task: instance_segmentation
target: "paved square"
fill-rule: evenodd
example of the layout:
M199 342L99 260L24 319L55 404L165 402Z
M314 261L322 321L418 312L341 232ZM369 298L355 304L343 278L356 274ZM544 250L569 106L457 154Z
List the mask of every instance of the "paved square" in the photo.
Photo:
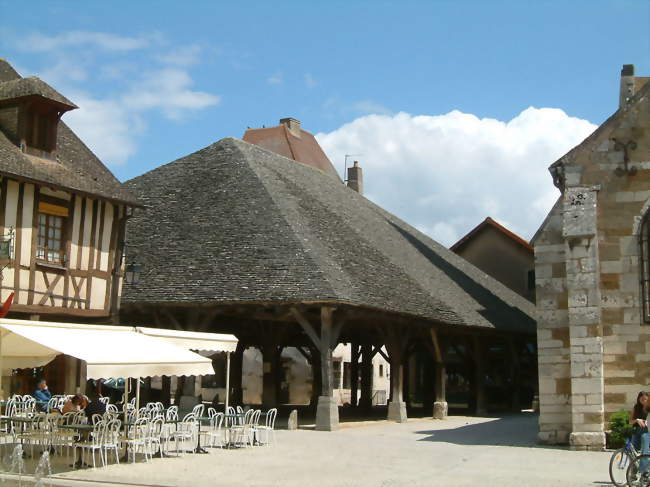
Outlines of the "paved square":
M378 487L408 486L419 487L452 486L542 487L561 486L581 487L607 485L609 452L577 452L562 448L540 447L535 443L537 415L526 414L501 418L450 417L447 421L416 419L400 424L386 422L366 423L344 423L339 431L331 433L308 430L278 431L276 445L238 450L211 449L210 455L186 455L177 458L155 459L149 462L70 472L57 476L68 479L83 479L87 482L72 482L68 485L90 485L87 481L129 484L133 486L296 486Z

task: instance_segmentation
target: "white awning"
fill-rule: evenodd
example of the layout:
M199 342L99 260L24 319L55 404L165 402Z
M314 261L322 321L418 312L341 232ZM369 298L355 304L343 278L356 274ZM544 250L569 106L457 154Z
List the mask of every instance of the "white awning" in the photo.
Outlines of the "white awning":
M209 333L175 330L141 327L136 327L137 331L145 335L163 339L180 347L190 350L195 350L205 354L211 354L217 352L235 352L238 340L236 336L228 334Z
M165 340L159 339L137 332L131 327L59 323L5 319L0 319L2 369L15 368L38 367L46 364L59 354L65 354L87 362L87 378L134 377L197 375L206 375L214 373L210 360L186 349L172 344Z

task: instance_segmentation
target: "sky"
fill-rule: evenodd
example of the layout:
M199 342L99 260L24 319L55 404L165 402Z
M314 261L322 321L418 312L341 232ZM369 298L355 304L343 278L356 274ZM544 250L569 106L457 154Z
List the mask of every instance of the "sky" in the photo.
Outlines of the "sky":
M546 168L587 136L617 108L621 65L635 63L637 75L650 75L650 1L435 1L251 1L247 2L142 0L138 2L39 1L21 2L0 0L0 57L7 59L23 76L39 76L81 107L62 117L122 182L230 136L241 138L247 127L273 126L288 115L301 120L303 129L314 133L337 170L342 174L347 153L364 168L365 196L447 246L452 244L489 215L526 239L532 237L558 195Z

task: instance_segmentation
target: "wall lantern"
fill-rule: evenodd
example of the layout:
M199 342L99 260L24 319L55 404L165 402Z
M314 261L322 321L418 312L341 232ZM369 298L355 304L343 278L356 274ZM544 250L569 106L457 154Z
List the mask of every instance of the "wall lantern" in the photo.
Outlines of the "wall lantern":
M11 259L12 255L12 249L14 233L13 228L10 227L7 234L3 235L0 239L0 259L6 260Z
M141 276L142 265L136 262L132 262L125 265L125 282L128 284L138 284Z

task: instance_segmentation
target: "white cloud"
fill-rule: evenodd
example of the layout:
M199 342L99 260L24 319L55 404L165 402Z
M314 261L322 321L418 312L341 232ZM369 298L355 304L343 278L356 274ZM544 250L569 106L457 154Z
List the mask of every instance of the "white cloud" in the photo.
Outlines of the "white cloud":
M130 91L123 96L124 104L134 110L160 109L166 117L172 119L179 119L187 111L203 109L221 102L219 96L200 91L195 91L191 89L193 83L192 79L186 71L180 69L170 68L148 73L139 81L135 83Z
M363 100L352 104L353 109L362 114L386 114L384 115L392 114L392 111L380 104L369 100Z
M200 56L202 49L199 45L193 44L195 45L183 46L171 49L170 51L164 54L157 56L157 59L164 63L179 66L189 66L197 64L200 60Z
M535 232L559 193L552 183L547 167L592 132L597 127L586 120L570 117L560 109L530 107L508 122L479 117L457 111L437 116L422 115L416 116L401 112L393 116L381 115L363 116L330 133L317 134L318 140L337 168L346 153L363 153L358 159L364 170L364 184L374 201L449 247L488 215L528 240Z
M103 32L83 31L70 31L58 35L48 36L39 33L35 33L27 36L21 41L18 47L26 51L35 52L42 52L55 51L64 48L70 48L93 47L108 51L129 51L148 47L157 36L125 37Z
M267 83L273 85L279 85L283 84L283 74L279 72L267 78Z
M70 94L80 108L72 111L64 116L64 120L72 129L93 151L103 161L112 165L124 164L137 150L135 137L142 129L142 123L119 102L110 100L98 100L82 93Z

